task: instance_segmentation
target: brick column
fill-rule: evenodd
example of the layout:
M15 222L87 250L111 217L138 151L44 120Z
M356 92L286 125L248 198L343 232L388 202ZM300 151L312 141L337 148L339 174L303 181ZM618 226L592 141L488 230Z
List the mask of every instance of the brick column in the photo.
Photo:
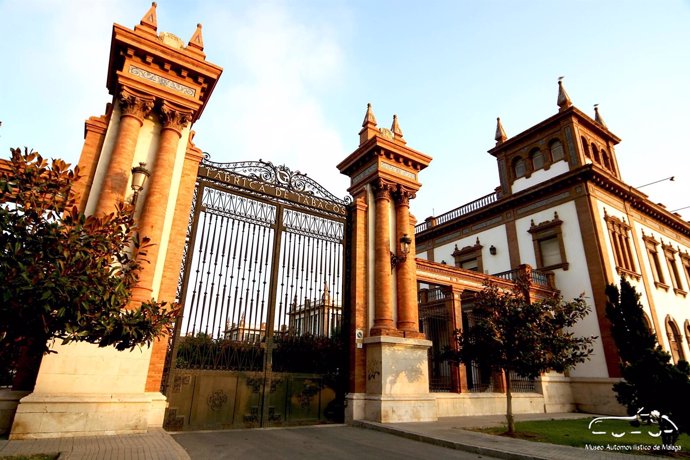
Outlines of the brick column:
M375 293L374 322L370 335L391 335L396 329L393 319L392 284L390 240L390 193L391 185L379 179L375 186L375 238L374 289Z
M190 134L190 140L186 151L173 220L172 228L168 243L165 260L166 265L159 289L158 298L167 301L173 301L176 296L180 271L174 268L181 266L190 214L199 164L203 156L203 151L193 146L191 140L194 134L193 130ZM160 391L168 344L168 335L155 339L153 344L146 385L146 391L151 392Z
M349 391L356 393L362 393L366 391L366 354L363 348L357 348L356 330L367 331L369 318L368 311L368 289L366 276L357 276L352 280L351 295L351 310L350 315L352 327L350 332L351 342L350 363L351 369ZM352 248L352 273L363 274L367 273L368 255L369 248L367 242L368 238L367 213L368 206L366 200L366 194L364 190L354 197L351 217L353 230L350 243Z
M143 118L153 109L153 98L136 94L126 88L122 88L118 99L121 112L118 133L103 182L96 209L96 215L113 212L116 203L124 201L131 172L132 164L140 129L143 124Z
M399 330L403 331L406 337L419 338L418 318L417 291L415 271L416 271L414 247L411 243L409 253L404 261L397 266L396 274L397 290L397 326ZM396 246L404 234L414 241L414 233L410 233L409 199L414 198L414 194L400 186L395 195L396 233ZM400 247L395 250L400 251Z
M145 200L139 219L138 229L140 236L150 238L150 244L145 259L150 262L144 263L139 276L139 281L133 290L132 301L137 302L144 302L151 298L154 276L160 254L160 248L176 156L182 129L186 127L191 119L191 114L178 110L166 103L162 104L159 115L162 126L159 143Z

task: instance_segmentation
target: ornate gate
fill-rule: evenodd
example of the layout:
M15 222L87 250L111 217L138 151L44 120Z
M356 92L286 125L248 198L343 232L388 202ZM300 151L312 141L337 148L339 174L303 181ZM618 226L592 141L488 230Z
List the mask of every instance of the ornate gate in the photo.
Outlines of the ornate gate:
M163 391L169 399L164 426L170 430L257 427L319 423L342 420L346 355L343 320L347 305L344 293L345 229L349 201L337 198L303 174L265 162L213 163L206 157L199 168L177 299L183 304L183 314L177 322L169 353Z

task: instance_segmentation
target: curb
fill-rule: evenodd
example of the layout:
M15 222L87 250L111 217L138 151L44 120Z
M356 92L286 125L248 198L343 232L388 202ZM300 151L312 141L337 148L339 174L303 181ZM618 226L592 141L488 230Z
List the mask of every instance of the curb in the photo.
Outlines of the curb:
M409 439L443 447L493 457L511 460L551 460L550 458L524 454L515 452L511 452L487 447L460 442L444 440L398 428L393 428L389 426L375 422L358 420L350 422L351 426L379 431L399 436Z

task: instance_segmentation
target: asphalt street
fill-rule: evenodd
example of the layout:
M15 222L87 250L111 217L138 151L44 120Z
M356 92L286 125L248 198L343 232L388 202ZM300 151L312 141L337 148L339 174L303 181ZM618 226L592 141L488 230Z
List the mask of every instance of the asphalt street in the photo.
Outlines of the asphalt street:
M187 451L193 460L238 459L257 460L298 459L326 459L330 460L349 459L365 460L370 459L382 460L387 459L406 460L439 459L492 459L485 456L432 445L369 429L340 425L325 425L319 426L290 428L187 432L173 434L174 439Z

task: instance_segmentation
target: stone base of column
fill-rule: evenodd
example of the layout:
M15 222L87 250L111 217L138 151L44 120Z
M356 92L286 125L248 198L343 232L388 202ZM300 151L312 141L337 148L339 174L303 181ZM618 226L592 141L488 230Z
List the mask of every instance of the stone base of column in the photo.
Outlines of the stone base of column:
M436 401L429 391L428 363L427 352L432 342L427 340L387 336L371 336L363 340L366 351L366 394L348 394L347 401L346 420L361 419L385 423L428 421L437 421Z
M33 393L22 398L17 408L9 439L14 440L65 437L111 435L145 433L150 427L162 427L166 403L163 395L159 393L117 394L61 394Z
M29 391L15 391L4 389L0 389L0 435L2 434L9 433L19 401L30 393Z

